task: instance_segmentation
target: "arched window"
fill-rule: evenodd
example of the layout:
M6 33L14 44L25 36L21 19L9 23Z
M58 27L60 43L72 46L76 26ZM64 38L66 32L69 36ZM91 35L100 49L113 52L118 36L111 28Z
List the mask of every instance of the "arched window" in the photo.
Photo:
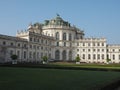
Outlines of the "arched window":
M113 55L113 60L115 60L115 55Z
M69 41L73 40L72 39L72 36L70 32L69 37Z
M56 40L59 40L59 32L56 32L56 36L55 34Z
M71 62L72 58L72 51L69 51L69 59Z
M66 53L65 49L62 53L62 59L65 60L66 60Z
M85 54L83 54L83 59L85 59Z
M88 55L88 59L91 59L91 55L89 53Z
M63 40L66 40L66 33L63 33Z
M60 60L60 52L61 51L57 50L55 52L55 58L56 60Z

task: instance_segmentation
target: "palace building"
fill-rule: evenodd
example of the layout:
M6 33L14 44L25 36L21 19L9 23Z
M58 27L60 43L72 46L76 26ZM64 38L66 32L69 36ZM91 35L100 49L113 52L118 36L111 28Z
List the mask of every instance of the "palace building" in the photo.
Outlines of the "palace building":
M107 44L106 39L107 38L86 38L83 30L80 29L75 26L64 20L58 15L56 17L50 20L45 20L44 23L36 23L29 25L27 29L23 31L23 30L17 32L17 34L15 37L11 36L4 35L0 35L0 63L4 63L11 62L11 55L16 54L18 57L18 62L39 62L41 61L43 56L47 56L48 58L48 60L65 61L74 61L76 56L79 56L81 60L80 62L91 63L106 63L106 59L111 59L111 62L114 63L120 63L120 45L111 45Z

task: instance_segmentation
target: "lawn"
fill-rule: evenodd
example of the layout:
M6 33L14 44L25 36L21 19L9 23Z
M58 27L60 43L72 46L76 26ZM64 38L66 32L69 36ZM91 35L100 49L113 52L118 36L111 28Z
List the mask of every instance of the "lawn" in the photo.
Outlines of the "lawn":
M75 70L66 70L50 69L32 68L27 68L9 67L0 67L0 90L97 90L104 86L118 79L120 79L120 72L113 72L97 71L93 71Z

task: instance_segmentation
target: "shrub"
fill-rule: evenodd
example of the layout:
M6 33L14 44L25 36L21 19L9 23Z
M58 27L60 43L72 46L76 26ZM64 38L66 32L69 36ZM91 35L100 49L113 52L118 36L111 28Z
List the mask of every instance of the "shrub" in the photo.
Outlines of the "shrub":
M19 57L18 56L14 54L15 55L11 55L11 59L14 60L15 60Z
M44 62L47 62L48 59L47 56L43 56L42 58Z
M75 59L76 62L79 62L80 61L80 57L78 55Z

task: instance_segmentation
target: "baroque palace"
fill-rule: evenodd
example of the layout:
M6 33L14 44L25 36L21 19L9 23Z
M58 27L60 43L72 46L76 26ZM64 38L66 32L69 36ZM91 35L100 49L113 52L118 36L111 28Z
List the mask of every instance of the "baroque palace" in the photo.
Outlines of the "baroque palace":
M27 29L23 31L18 31L16 36L15 37L11 36L3 35L0 34L0 63L12 62L11 61L11 55L16 54L18 57L18 61L21 62L39 62L41 61L43 56L47 56L48 58L48 60L65 61L71 61L75 60L75 56L79 56L81 60L80 62L93 63L106 63L106 59L111 59L111 62L114 63L120 63L120 45L111 45L107 44L106 39L107 38L85 38L84 35L84 31L83 31L75 26L74 25L72 26L69 22L65 21L58 15L56 17L50 20L45 20L44 23L36 23L29 25Z

